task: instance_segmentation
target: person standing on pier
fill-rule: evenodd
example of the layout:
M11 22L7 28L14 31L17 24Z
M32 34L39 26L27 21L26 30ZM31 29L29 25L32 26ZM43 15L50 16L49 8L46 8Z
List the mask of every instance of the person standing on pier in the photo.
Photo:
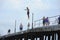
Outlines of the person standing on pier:
M50 23L48 18L49 17L45 18L45 23L47 27Z
M9 35L11 30L9 28L8 33Z
M58 18L58 24L60 24L60 15Z
M28 23L27 27L28 25L28 31L30 26L30 25L29 21Z
M45 17L43 17L43 26L45 26Z
M25 10L27 10L27 15L29 20L29 13L30 15L29 8L27 6Z
M30 18L29 13L30 15L30 11L28 7L27 6L25 10L27 10L27 14L28 20L28 24L27 25L29 30L30 25L29 18Z
M20 30L22 33L23 26L21 22L20 26Z

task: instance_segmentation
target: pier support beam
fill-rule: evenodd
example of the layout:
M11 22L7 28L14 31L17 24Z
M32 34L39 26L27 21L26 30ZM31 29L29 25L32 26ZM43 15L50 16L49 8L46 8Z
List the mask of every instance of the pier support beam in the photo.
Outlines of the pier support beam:
M60 40L60 33L58 33L58 40Z
M31 38L31 40L34 40L34 38Z
M50 40L50 35L48 35L48 40Z
M19 39L22 40L22 38Z
M54 34L52 34L52 40L54 40Z
M44 36L42 36L41 35L40 40L44 40Z
M25 37L24 40L28 40L29 39Z
M31 36L31 40L34 40L34 36Z
M56 32L54 35L54 40L56 40Z

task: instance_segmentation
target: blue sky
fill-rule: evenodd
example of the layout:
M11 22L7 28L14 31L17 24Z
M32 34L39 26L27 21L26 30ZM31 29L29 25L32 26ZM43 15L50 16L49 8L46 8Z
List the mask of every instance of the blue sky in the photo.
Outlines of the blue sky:
M22 21L24 27L23 30L26 30L27 28L28 19L27 18L26 11L23 9L26 9L27 5L29 7L30 11L30 20L29 21L31 25L31 20L32 16L31 18L33 12L34 14L34 20L40 19L44 16L47 16L45 17L49 16L48 17L58 15L60 15L60 0L0 0L0 34L4 35L7 34L7 30L10 29L11 29L11 33L13 33L14 32L15 20L17 21L16 25L17 24L16 30L17 29L16 31L18 32L19 30L19 26ZM30 26L30 28L31 28L31 27Z

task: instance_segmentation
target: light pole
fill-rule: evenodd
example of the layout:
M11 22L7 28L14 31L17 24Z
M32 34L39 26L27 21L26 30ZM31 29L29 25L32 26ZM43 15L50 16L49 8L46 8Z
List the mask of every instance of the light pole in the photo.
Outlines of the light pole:
M16 19L15 22L15 26L14 33L16 33Z
M32 30L33 28L33 18L34 14L32 12Z

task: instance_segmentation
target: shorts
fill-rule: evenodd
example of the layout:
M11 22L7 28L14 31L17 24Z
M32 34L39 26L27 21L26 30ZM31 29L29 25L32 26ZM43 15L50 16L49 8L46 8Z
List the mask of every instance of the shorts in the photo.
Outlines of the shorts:
M49 24L49 22L45 22L45 24Z
M45 25L45 21L43 21L43 25Z
M22 28L19 29L22 30Z

